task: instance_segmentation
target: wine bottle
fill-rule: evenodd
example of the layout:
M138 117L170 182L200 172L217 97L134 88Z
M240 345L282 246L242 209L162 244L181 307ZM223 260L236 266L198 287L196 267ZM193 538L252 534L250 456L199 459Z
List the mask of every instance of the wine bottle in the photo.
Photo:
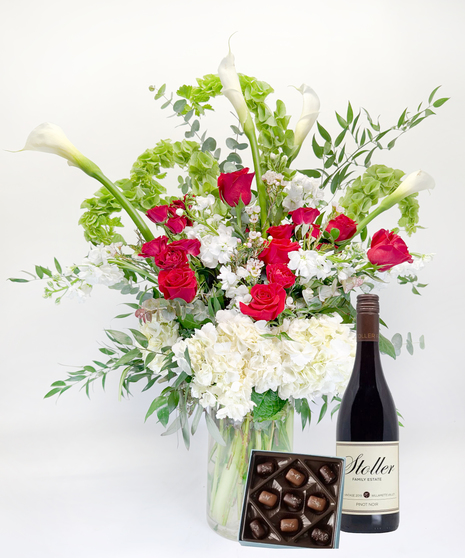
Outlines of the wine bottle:
M365 294L357 296L357 349L353 371L340 406L337 423L337 456L346 458L346 462L341 527L342 531L358 533L380 533L397 530L399 523L399 432L396 408L382 370L379 351L379 299L377 295Z

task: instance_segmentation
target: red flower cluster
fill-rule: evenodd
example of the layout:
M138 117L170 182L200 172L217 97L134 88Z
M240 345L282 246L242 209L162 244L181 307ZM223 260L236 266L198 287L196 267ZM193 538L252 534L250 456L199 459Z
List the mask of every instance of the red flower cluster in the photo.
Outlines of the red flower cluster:
M153 222L157 224L163 224L174 234L180 234L186 226L194 224L186 216L178 216L175 212L179 209L186 210L185 201L178 199L180 200L175 200L169 205L164 205L156 206L147 211L146 216Z
M141 257L153 257L156 265L161 269L158 277L160 289L166 299L180 298L184 300L188 303L192 302L196 294L198 286L194 271L190 267L188 263L188 255L198 256L200 252L200 241L196 239L190 240L184 239L168 243L168 238L164 235L142 245Z

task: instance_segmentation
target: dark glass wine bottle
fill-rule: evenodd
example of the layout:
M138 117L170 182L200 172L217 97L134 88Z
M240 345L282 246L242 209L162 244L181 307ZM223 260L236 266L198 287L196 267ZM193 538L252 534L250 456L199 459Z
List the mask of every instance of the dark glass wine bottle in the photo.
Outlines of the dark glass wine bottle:
M382 370L379 351L379 299L377 295L365 294L357 296L357 350L353 371L339 409L337 424L337 456L346 458L346 466L342 513L341 529L347 532L362 533L380 533L397 530L399 523L399 432L396 408Z

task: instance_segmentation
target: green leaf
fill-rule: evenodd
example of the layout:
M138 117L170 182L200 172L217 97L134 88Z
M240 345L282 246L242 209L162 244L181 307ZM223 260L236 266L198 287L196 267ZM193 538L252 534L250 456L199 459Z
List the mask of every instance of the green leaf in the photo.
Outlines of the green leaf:
M267 420L273 420L279 412L283 409L287 402L288 401L280 399L276 391L271 390L271 389L264 393L257 393L253 388L251 398L255 405L253 412L254 421L261 422Z
M115 319L120 319L128 317L133 315L133 313L129 313L125 314L121 314L115 317Z
M187 103L186 100L182 99L176 101L173 106L173 110L177 113L181 113L184 109Z
M31 280L28 280L20 278L10 278L6 279L8 280L15 283L26 283L30 281Z
M348 126L348 125L347 121L343 118L336 112L336 117L338 121L338 122L342 128L347 128Z
M401 352L403 341L402 335L400 333L396 333L392 338L391 340L392 344L393 345L395 350L396 356L400 356Z
M160 435L163 436L167 436L173 434L178 431L180 427L181 429L181 420L179 415L172 423L168 429Z
M239 144L234 138L227 138L226 140L226 144L228 148L233 150L236 149Z
M203 407L199 404L197 404L193 420L191 427L191 435L195 435L197 429L203 412Z
M157 100L163 96L165 92L166 88L166 84L163 84L158 90L155 96L154 97L155 100Z
M385 337L381 334L379 334L379 349L381 353L386 354L394 359L396 359L396 351L393 344Z
M324 402L320 412L319 418L317 424L321 422L321 421L324 417L326 413L328 408L328 404L327 397L326 395L323 395L322 398Z
M130 328L131 333L133 334L134 338L143 348L147 348L148 346L148 340L146 336L144 334L137 330L133 329Z
M347 132L347 129L344 129L337 137L335 141L335 147L338 147L343 140Z
M150 363L155 359L156 355L156 353L152 352L147 355L147 356L144 363L145 368L147 368Z
M319 178L321 177L321 173L319 171L311 169L306 169L308 170L299 170L298 172L307 176L311 178Z
M214 152L216 148L217 144L216 140L214 138L210 137L205 140L205 141L202 145L202 150L203 152L207 151Z
M215 441L218 444L222 446L226 446L226 444L218 428L213 420L207 412L205 412L205 416L207 427L209 433Z
M317 123L317 127L319 132L323 139L324 139L331 144L332 140L331 136L323 126L322 127L318 121Z
M400 117L397 123L397 127L401 127L404 122L407 114L407 110L409 109L406 108Z
M56 269L59 274L62 274L62 270L61 266L56 258L54 258L54 261Z
M332 419L334 414L338 411L341 405L340 403L338 404L334 407L333 408L331 411L331 419Z
M320 159L323 157L324 152L324 148L320 146L319 145L316 140L315 137L316 136L313 136L312 143L312 147L316 157Z
M110 355L109 356L116 354L116 351L106 348L99 348L99 351L106 355Z
M36 273L40 279L42 279L44 274L43 269L41 266L36 265L35 268Z
M419 340L420 349L425 349L425 340L424 335L422 335Z
M428 99L428 104L432 104L431 103L436 93L441 86L438 86L432 91Z
M116 367L128 364L130 363L137 358L141 358L141 354L139 349L136 348L129 351L116 361L114 365Z
M442 98L440 99L439 99L433 103L433 107L438 108L448 101L451 98Z
M67 384L63 381L57 381L53 383L52 382L51 387L65 387L66 385Z
M158 409L157 414L158 419L163 426L166 427L168 423L169 419L169 410L167 406L162 406L162 407Z
M122 345L133 345L132 339L127 335L122 332L114 330L105 330L105 332L110 339L115 342Z
M353 110L350 102L348 103L347 114L346 119L348 124L351 124L353 120Z
M55 388L51 390L44 396L44 398L48 398L61 392L63 390L60 388Z
M407 336L406 348L410 355L413 355L414 351L414 349L412 339L410 331Z

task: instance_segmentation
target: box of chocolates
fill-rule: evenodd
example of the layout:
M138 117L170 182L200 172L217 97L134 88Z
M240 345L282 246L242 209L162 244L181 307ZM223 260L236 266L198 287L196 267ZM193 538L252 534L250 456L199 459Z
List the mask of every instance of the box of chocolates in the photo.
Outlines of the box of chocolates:
M345 464L343 458L257 450L253 450L251 455L238 539L242 545L271 547L338 548L339 540Z

